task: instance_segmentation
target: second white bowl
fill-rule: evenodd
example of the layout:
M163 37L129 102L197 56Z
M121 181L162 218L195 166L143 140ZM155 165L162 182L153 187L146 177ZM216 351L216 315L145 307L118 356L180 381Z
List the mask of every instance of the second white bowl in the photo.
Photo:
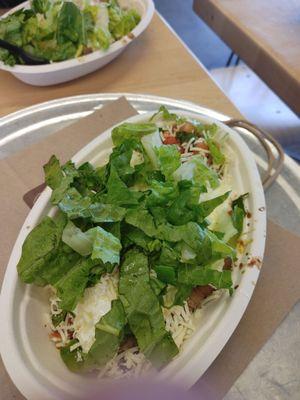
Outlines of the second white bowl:
M132 35L126 36L115 42L111 45L107 51L98 50L87 55L60 62L55 62L50 64L33 66L25 65L21 65L9 66L0 61L0 68L10 72L18 79L28 84L36 86L48 86L65 82L81 77L99 69L109 63L115 58L134 40L145 30L150 23L154 13L154 5L152 0L122 0L122 4L127 4L138 11L141 16L141 22L132 30ZM3 18L16 11L29 6L29 2L25 1L5 14L0 18Z

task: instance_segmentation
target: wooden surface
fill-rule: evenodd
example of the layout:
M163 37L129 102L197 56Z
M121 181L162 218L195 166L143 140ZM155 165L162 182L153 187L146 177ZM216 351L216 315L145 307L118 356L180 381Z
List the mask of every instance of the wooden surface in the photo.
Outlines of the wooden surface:
M294 0L194 0L194 10L268 85L274 91L299 115L300 111L300 0Z
M107 92L123 92L146 93L193 101L203 106L212 108L232 116L239 116L238 112L227 98L214 83L205 70L190 54L176 37L163 22L156 14L147 31L134 42L119 57L99 71L71 82L54 86L44 87L34 87L23 83L7 72L0 70L0 117L9 113L34 104L57 98L81 94Z

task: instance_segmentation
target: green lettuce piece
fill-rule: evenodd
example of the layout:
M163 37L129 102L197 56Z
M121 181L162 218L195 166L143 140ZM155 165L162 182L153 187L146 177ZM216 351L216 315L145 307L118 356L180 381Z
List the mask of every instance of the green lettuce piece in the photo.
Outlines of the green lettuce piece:
M127 139L131 139L140 140L143 136L148 135L154 133L157 129L156 125L152 123L124 123L112 129L112 140L114 145L117 146L119 145Z
M131 250L126 253L120 270L119 293L130 327L137 340L140 349L158 368L171 360L178 352L178 348L165 329L165 324L161 308L158 300L151 287L149 273L147 257L142 253L136 250Z
M166 265L174 267L178 265L178 261L180 256L176 250L175 251L172 245L171 247L168 243L164 242L163 243L158 263L162 265Z
M159 297L163 291L166 287L166 284L161 281L155 277L152 277L151 275L149 282L152 289L156 296Z
M126 209L112 204L108 204L94 203L89 206L90 217L92 221L96 223L105 222L118 222L122 220L125 216L126 212Z
M169 363L179 352L179 351L174 341L170 332L166 332L165 334L160 341L156 344L151 353L150 359L153 364L156 368L161 368Z
M84 43L85 41L83 23L83 16L80 10L74 2L63 2L63 3L58 16L57 27L57 31L56 36L58 45L64 44L66 42L70 41L77 44Z
M207 166L204 162L201 156L196 156L192 158L192 159L195 166L194 178L196 183L206 186L208 182L213 189L219 186L219 181L217 173L212 169Z
M55 285L68 271L72 269L75 264L79 261L80 257L78 253L74 251L68 246L61 241L59 245L55 252L44 266L40 273L41 278L48 284Z
M178 184L179 193L173 202L169 206L166 213L166 217L168 221L174 225L183 225L191 221L197 220L199 216L199 199L201 188L195 185L190 181L179 181Z
M179 242L183 242L187 244L196 254L197 258L196 257L197 262L202 264L206 263L211 259L212 255L212 244L206 230L200 227L201 226L194 222L190 222L180 226L173 226L169 224L165 224L158 227L158 236L163 240L174 243Z
M57 326L62 322L65 321L67 315L67 311L63 311L58 314L56 314L52 315L51 320L55 328Z
M50 3L49 0L32 0L31 3L31 7L34 12L37 13L45 14L50 7Z
M165 283L168 284L172 284L176 285L177 277L177 273L174 267L165 265L155 265L154 268L153 268L157 275L157 277L160 281Z
M62 241L76 252L82 256L87 256L91 254L93 249L93 240L91 236L86 233L88 232L82 232L82 230L76 226L73 222L69 221L68 222L63 232L62 237Z
M159 131L157 128L156 129L153 133L149 134L146 135L141 138L141 142L153 168L156 170L160 169L159 168L159 163L156 151L159 148L163 146Z
M75 350L71 352L70 349L73 345L78 343L79 341L76 339L74 339L69 342L67 346L61 348L60 350L60 354L61 358L67 367L70 371L76 373L85 371L92 367L92 365L87 358L80 347Z
M225 160L225 156L224 155L221 151L217 142L211 138L209 137L205 139L208 145L209 149L209 150L213 160L213 163L217 165L221 165L224 164Z
M45 175L45 181L48 186L52 189L55 189L59 187L64 176L63 172L60 165L59 161L55 155L52 155L48 163L43 166L44 171Z
M129 224L138 228L144 232L147 236L153 237L155 236L157 231L155 226L153 217L152 216L146 209L138 208L136 209L128 209L126 214L125 221Z
M62 237L63 242L65 243L75 251L83 256L91 255L92 260L100 260L104 263L108 263L115 264L119 263L120 257L121 244L119 239L99 226L92 228L85 232L83 232L70 221L69 220L63 232Z
M208 230L206 230L206 232L211 241L212 245L212 251L221 255L220 259L228 256L235 258L236 252L233 248L220 239L212 232Z
M96 31L95 36L96 34L98 44L101 49L106 50L110 47L111 39L111 35L108 31L101 28L98 28Z
M110 3L109 12L109 29L115 39L118 40L132 31L139 22L141 18L139 14L133 9L129 10L123 10L118 6Z
M208 235L208 231L200 227L201 226L194 222L190 222L182 228L182 238L183 242L189 246L196 254L195 261L201 264L206 264L211 259L213 251L212 247L212 243Z
M21 280L26 283L33 283L39 285L44 285L48 283L41 276L41 272L58 249L60 243L62 231L61 226L55 223L55 220L49 217L44 217L42 221L29 233L24 242L22 248L22 254L17 266L18 273Z
M210 284L211 285L218 289L224 288L229 289L232 287L231 271L228 270L220 271L213 269L208 266L204 266L190 265L186 264L181 266L178 270L178 281L185 285L195 286L199 285L201 286Z
M191 293L193 286L194 285L180 284L177 283L177 288L174 299L173 304L174 305L178 305L182 306L184 302L185 301L187 300Z
M78 173L73 163L70 161L63 166L60 166L59 160L53 155L50 159L48 163L44 165L45 181L48 186L53 190L51 197L51 202L54 204L58 204L62 199L70 188L70 186L74 180Z
M135 245L140 247L146 251L148 252L157 251L160 249L161 245L160 241L157 239L153 239L145 234L143 231L133 226L127 225L126 226L123 234L125 238L125 239L129 244L130 245L135 244Z
M208 183L213 189L219 185L219 181L217 173L212 169L208 166L205 163L201 156L193 156L190 160L180 166L173 174L173 176L176 181L185 180L191 180L195 183L200 186L204 186L206 187Z
M215 208L222 204L228 197L230 193L230 191L229 191L221 195L209 200L201 202L198 207L199 216L201 220L205 219L208 216L213 212Z
M167 180L173 179L173 172L179 168L181 164L180 157L180 153L175 145L165 145L156 149L156 152L160 169Z
M93 249L91 257L95 260L100 259L103 263L118 264L120 261L120 253L122 246L119 239L110 233L101 228L102 227L97 226L97 227L91 229L86 233L94 237Z
M101 192L105 188L106 178L106 166L95 169L90 163L86 162L80 166L77 170L77 174L74 180L73 185L79 193L83 196L90 196L93 194L90 192Z
M124 329L127 321L123 306L120 300L113 300L110 311L101 318L95 327L95 341L88 353L88 357L92 359L95 365L99 366L103 366L114 357L118 350L124 335Z
M175 200L178 195L178 190L176 185L175 185L171 182L161 182L156 180L152 180L149 185L149 189L152 193L147 197L146 201L146 205L149 207L156 206L161 206L165 205L170 201Z
M232 219L233 225L237 230L238 234L238 238L240 236L243 230L244 219L246 215L246 212L244 204L244 199L248 197L248 193L246 193L235 199L232 203L232 213L231 217Z
M157 229L157 237L161 240L162 240L173 243L179 242L182 240L183 234L183 230L187 227L183 226L174 226L168 223L164 223L160 225L159 225Z
M27 13L23 10L20 10L0 20L0 38L5 40L12 44L19 46L22 46L22 29L24 25L26 18ZM6 64L12 66L16 64L21 64L22 60L17 56L4 49L0 48L0 60Z
M129 189L126 184L122 181L117 172L115 168L112 165L110 168L110 173L107 184L107 202L113 204L121 206L126 206L137 205L142 194L142 193L134 191Z
M125 182L127 182L135 171L135 167L131 165L131 161L133 153L133 151L140 153L143 159L143 149L140 143L136 140L132 138L133 139L126 139L118 146L114 148L112 153L111 153L109 161L111 165L113 165L121 179Z
M90 209L91 203L91 199L88 197L82 197L78 191L74 188L70 188L65 190L63 195L58 204L58 206L62 212L66 214L70 219L75 219L80 217L83 218L87 218L91 216Z
M154 113L150 119L150 121L157 120L158 118L162 118L165 121L173 121L177 123L182 123L186 121L186 118L179 116L178 115L174 113L170 113L168 109L163 105L162 104L159 108L159 109L155 114Z
M72 311L76 306L83 294L88 282L90 270L96 264L90 259L82 258L54 285L57 290L57 296L61 299L60 306L63 310Z
M82 197L79 193L75 188L70 188L65 194L62 200L58 203L58 207L67 215L69 219L85 218L90 220L95 223L106 222L116 222L121 221L124 217L127 209L111 204L95 203L91 203L91 197Z

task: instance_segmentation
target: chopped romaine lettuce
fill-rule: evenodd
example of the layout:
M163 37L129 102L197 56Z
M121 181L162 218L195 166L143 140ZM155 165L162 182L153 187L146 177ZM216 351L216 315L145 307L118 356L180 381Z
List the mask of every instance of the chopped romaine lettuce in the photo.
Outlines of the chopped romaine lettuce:
M54 155L44 167L46 184L52 189L51 202L59 210L55 218L45 217L30 233L24 243L20 260L17 267L22 282L53 286L59 299L60 311L53 320L55 324L63 324L68 313L75 314L76 306L87 288L97 284L104 274L114 274L118 276L118 299L112 302L112 309L95 324L95 341L88 353L84 353L76 337L64 344L61 353L62 358L71 371L83 371L103 366L120 351L120 344L128 332L135 337L140 351L158 368L165 366L179 351L170 333L166 329L162 306L185 305L194 287L208 285L215 289L227 289L231 293L233 285L232 271L223 267L225 259L236 260L236 239L242 232L246 213L243 195L232 201L234 189L226 177L226 167L214 126L200 125L195 121L190 122L162 107L151 121L143 123L124 123L114 128L112 134L114 145L107 164L97 169L87 162L77 167L70 161L62 166ZM176 142L176 134L181 129L195 133L196 137L206 141L205 152L188 156L183 152L184 141ZM83 16L84 24L97 25L99 29L105 25L105 12L111 13L112 3L101 5L104 13L101 19L96 6L79 12ZM175 138L175 144L167 145L162 142L165 129ZM71 30L63 35L64 41L68 34L75 40L79 32ZM18 31L18 21L12 20L11 32ZM122 23L116 20L115 29L121 29ZM77 11L69 20L73 22L79 15ZM41 1L35 7L44 7Z

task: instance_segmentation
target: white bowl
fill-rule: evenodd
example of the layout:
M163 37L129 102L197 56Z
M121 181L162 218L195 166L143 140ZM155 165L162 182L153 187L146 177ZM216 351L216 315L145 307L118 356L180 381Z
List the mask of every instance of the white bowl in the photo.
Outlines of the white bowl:
M152 0L123 0L119 2L123 5L129 5L138 11L141 16L141 21L132 31L132 35L126 36L112 44L107 51L98 50L87 55L60 62L55 62L50 64L33 66L23 65L16 65L12 67L7 65L0 61L0 68L11 73L20 80L28 84L36 86L47 86L69 81L88 74L106 65L115 58L134 40L145 30L150 23L154 13L154 5ZM12 9L1 17L1 19L18 10L29 6L29 0Z
M45 317L49 310L48 298L45 289L23 284L18 278L16 266L20 256L23 242L28 233L51 208L50 201L51 190L47 188L41 195L26 219L12 251L2 287L0 317L1 335L0 348L3 361L10 376L22 394L30 400L51 399L84 399L89 391L99 389L100 381L92 374L75 374L70 372L60 358L58 351L48 338L48 333L44 326ZM180 355L160 372L159 379L179 383L187 388L193 385L206 370L222 349L240 321L251 298L259 273L259 268L247 266L243 275L238 269L234 269L234 281L240 285L232 297L226 295L204 307L199 325L193 337L187 340ZM230 168L233 179L233 188L240 193L250 192L246 205L252 216L248 232L243 238L250 241L247 250L249 257L255 257L262 260L265 242L266 226L265 199L260 179L253 156L247 146L237 133L220 122L211 118L185 112L180 114L194 118L206 123L214 122L228 133L228 145L235 156ZM77 165L89 160L95 165L100 165L106 162L112 146L110 129L96 138L75 155L73 160ZM142 122L149 118L150 113L129 118L130 122Z

